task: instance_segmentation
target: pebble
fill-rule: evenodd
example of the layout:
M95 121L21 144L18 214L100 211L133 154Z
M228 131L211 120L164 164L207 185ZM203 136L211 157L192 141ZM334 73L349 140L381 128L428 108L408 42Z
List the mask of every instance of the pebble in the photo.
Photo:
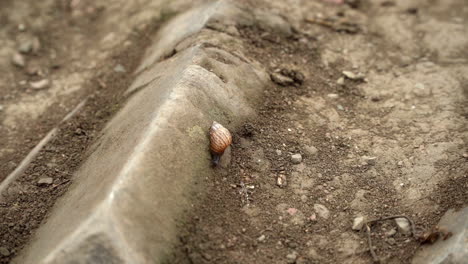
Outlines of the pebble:
M340 77L337 81L337 84L340 85L344 85L345 81L344 77Z
M366 156L362 156L362 159L366 164L371 165L375 165L376 161L377 158L375 157Z
M25 65L25 59L20 53L16 52L12 55L12 59L11 60L13 64L14 65L18 67L23 68Z
M342 74L346 77L353 80L364 80L365 78L365 76L361 74L356 74L350 71L343 71Z
M305 146L304 148L307 153L311 156L315 156L318 152L318 149L316 147L312 146Z
M294 164L298 164L302 162L302 155L300 154L295 154L291 155L291 162Z
M287 263L291 263L291 264L296 262L297 257L298 257L296 252L293 252L291 253L286 256L287 260Z
M48 79L44 79L39 81L34 82L30 82L30 84L31 88L36 89L42 89L47 88L50 84L50 83Z
M317 217L315 213L313 213L309 218L310 221L315 222L317 219Z
M36 37L32 37L34 38L29 38L25 39L19 44L18 51L25 54L28 53L32 52L31 51L35 53L40 50L40 42L38 38Z
M3 105L0 105L0 112L3 111L4 107Z
M37 183L38 183L39 186L45 186L49 185L53 183L53 178L49 177L43 177L45 178L40 178Z
M22 23L18 25L18 30L22 32L26 30L26 28L25 24Z
M332 99L336 99L340 96L337 94L331 93L327 95L327 96Z
M292 216L296 214L298 211L296 208L288 208L287 210L288 214Z
M320 204L314 204L314 209L319 217L326 219L328 219L330 215L330 213L329 211L324 205Z
M396 229L392 229L385 233L385 236L390 237L396 234L397 230L396 232Z
M410 234L411 232L410 228L410 224L408 220L405 218L397 218L396 217L395 222L397 226L399 231L403 234Z
M291 78L284 75L280 73L275 72L270 75L271 80L276 83L282 86L286 86L294 84L294 80Z
M277 149L276 151L275 151L278 156L281 156L282 155L282 151Z
M280 187L286 187L287 185L287 180L285 175L281 174L277 177L277 185Z
M25 70L27 74L32 76L37 75L43 75L40 65L36 64L38 63L31 62L30 64L29 62Z
M266 237L265 235L262 235L256 239L260 242L261 242L265 241Z
M337 105L337 109L341 111L344 111L344 107L341 105Z
M357 217L353 220L353 222L352 229L356 231L360 231L362 228L365 222L365 217L361 216Z
M20 44L18 48L18 51L25 54L31 52L32 48L32 42L25 40L27 41L25 41L21 43Z
M115 66L113 70L115 71L113 72L123 73L127 72L126 71L124 67L120 64L119 64Z
M6 257L10 255L10 251L5 247L0 247L0 253L1 255Z
M298 264L305 264L309 263L307 259L303 257L298 257L295 263Z

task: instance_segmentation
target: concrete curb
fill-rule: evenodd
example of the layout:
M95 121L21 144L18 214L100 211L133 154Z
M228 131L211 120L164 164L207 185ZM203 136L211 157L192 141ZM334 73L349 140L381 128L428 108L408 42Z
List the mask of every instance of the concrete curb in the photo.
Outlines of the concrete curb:
M204 190L197 183L214 172L210 167L207 132L212 121L216 120L229 127L234 127L247 117L255 114L250 106L254 98L258 98L262 89L269 80L268 76L260 66L244 57L242 42L238 37L237 25L259 23L267 26L270 21L282 22L280 17L269 18L263 14L262 19L256 20L257 15L242 9L227 1L217 1L181 14L167 24L155 37L154 45L147 51L146 58L136 72L134 82L127 91L130 99L104 129L99 139L91 148L89 157L74 175L74 182L67 193L56 203L47 221L39 228L32 241L18 257L14 263L163 263L176 239L177 230L176 226L185 210L190 209L192 193Z
M442 238L432 245L428 245L421 248L415 255L412 261L412 264L440 264L447 263L460 264L465 263L468 258L468 248L467 244L468 238L468 207L456 211L452 209L446 212L438 224L439 229L447 232L451 232L451 236L445 239Z

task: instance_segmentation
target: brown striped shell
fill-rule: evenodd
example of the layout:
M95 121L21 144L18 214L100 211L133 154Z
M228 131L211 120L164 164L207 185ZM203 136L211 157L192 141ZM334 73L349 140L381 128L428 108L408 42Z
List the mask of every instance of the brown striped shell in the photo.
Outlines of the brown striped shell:
M223 154L225 150L232 142L232 137L228 129L227 129L220 124L215 121L214 121L211 127L209 132L210 136L210 150L214 153L219 155Z

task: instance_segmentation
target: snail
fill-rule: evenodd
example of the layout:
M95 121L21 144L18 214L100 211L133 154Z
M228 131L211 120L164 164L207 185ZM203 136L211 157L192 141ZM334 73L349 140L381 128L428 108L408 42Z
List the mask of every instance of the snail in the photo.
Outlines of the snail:
M210 138L210 149L212 157L212 162L213 166L217 166L220 160L221 156L227 148L231 145L232 141L232 137L228 129L227 129L220 124L215 121L211 125L209 132Z

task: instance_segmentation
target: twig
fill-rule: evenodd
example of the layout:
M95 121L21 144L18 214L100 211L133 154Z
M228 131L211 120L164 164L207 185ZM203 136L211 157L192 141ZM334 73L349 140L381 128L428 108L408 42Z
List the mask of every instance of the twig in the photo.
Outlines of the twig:
M375 263L380 263L380 260L374 250L371 238L371 230L368 224L368 223L365 224L366 228L368 241L369 246L369 250Z
M369 250L375 263L380 263L381 261L379 257L377 255L374 249L374 247L372 243L371 235L371 231L370 224L371 224L382 221L390 220L398 218L405 218L410 223L412 235L415 239L417 239L416 230L414 223L410 218L404 215L394 215L396 216L391 216L377 219L368 221L365 224L366 228L369 247Z
M311 18L306 18L305 20L306 22L316 24L327 27L334 29L335 29L335 25L333 23L325 21L326 20Z
M342 21L330 22L323 19L309 18L305 18L305 22L316 24L326 27L339 32L342 32L354 34L359 32L360 30L359 26L353 23L348 22L346 21Z
M70 182L72 180L69 179L67 179L63 181L55 185L54 185L52 189L54 189L60 186Z

